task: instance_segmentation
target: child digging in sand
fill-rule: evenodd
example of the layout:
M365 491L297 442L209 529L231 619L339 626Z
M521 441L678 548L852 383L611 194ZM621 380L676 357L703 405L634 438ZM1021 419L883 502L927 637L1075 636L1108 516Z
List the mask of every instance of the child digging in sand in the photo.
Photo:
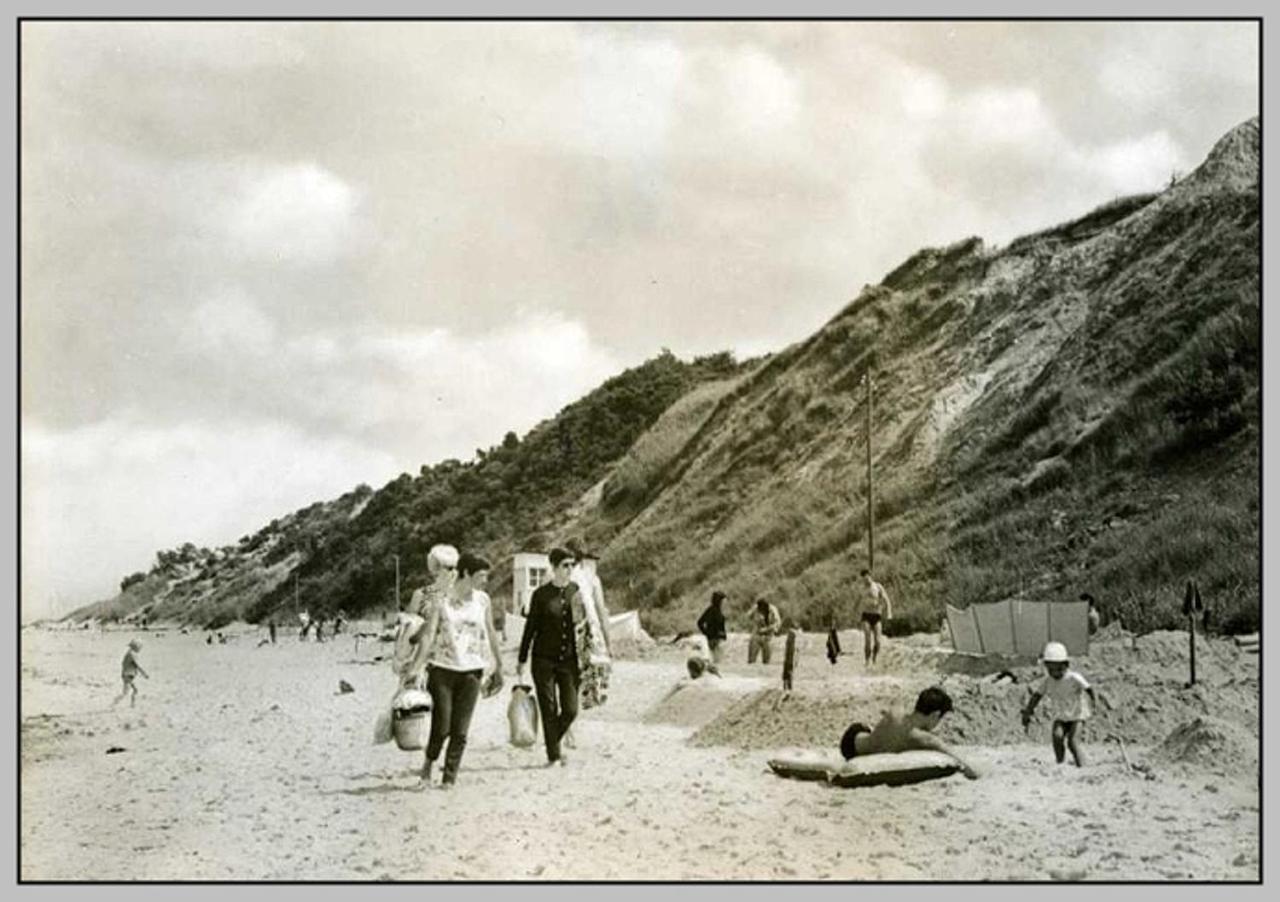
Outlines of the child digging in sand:
M122 681L123 685L121 693L112 701L112 707L127 695L131 693L131 706L136 704L137 691L134 681L138 673L149 679L149 676L137 661L135 653L140 651L141 643L137 639L129 641L129 647L123 658L122 665Z
M1065 751L1069 747L1076 767L1084 766L1077 738L1080 724L1089 718L1095 700L1094 691L1082 675L1070 669L1068 651L1062 643L1050 642L1044 648L1042 659L1047 674L1033 691L1021 714L1024 729L1028 728L1034 711L1042 697L1048 697L1053 722L1052 742L1057 762L1061 764L1065 759Z
M953 701L941 687L931 687L921 691L911 712L886 710L873 730L856 721L844 732L840 744L841 754L847 760L866 755L922 750L936 751L948 755L960 765L961 772L970 779L977 779L980 773L952 748L932 734L944 715L953 710Z

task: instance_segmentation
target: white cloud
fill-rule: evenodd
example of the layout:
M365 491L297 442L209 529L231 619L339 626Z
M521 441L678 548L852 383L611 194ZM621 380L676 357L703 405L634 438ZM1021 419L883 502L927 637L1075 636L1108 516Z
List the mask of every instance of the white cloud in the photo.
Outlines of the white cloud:
M909 119L916 120L928 120L935 119L945 111L948 98L948 88L946 82L937 73L903 64L897 80L903 109Z
M792 127L801 111L800 90L797 80L771 56L756 47L740 46L720 60L716 101L722 103L736 129L747 137L755 137Z
M251 353L256 354L266 353L274 344L276 329L275 324L240 288L232 288L217 293L203 301L192 311L183 331L182 340L185 348L219 357L229 354Z
M583 323L554 315L530 313L516 315L506 327L476 334L461 334L445 329L391 332L378 329L348 336L309 334L288 345L297 396L290 403L314 417L341 423L347 429L364 433L408 429L410 447L421 463L453 455L469 456L473 449L495 443L508 428L522 432L620 370L623 365L611 352L594 344Z
M148 569L156 551L189 541L210 546L228 544L279 516L318 500L334 497L362 482L379 484L397 473L392 454L339 436L316 437L285 423L257 422L231 424L200 421L158 424L125 414L67 430L57 430L32 421L23 422L22 547L24 616L50 613L50 606L61 603L62 609L115 593L120 578L133 570Z
M354 189L332 173L311 162L256 170L244 176L236 194L224 212L223 226L234 250L248 259L307 264L327 263L348 253L358 237L356 218L359 196Z
M243 328L258 329L256 308L234 292L221 305L209 302L196 313L223 345L222 361L253 389L233 416L214 422L198 419L161 423L133 411L72 429L56 430L31 420L23 423L23 598L43 611L52 596L79 603L112 594L123 574L148 567L156 550L189 541L207 545L225 544L298 507L336 496L362 482L377 486L391 477L449 457L470 458L474 449L497 444L508 429L523 433L624 367L612 353L594 344L582 323L550 314L520 313L503 329L470 336L440 329L417 331L315 332L292 339L280 349L290 377L284 381L237 363L265 349L261 342L239 343ZM293 421L272 419L272 411L286 411Z
M530 96L527 85L509 85L506 112L514 117L524 140L537 145L552 140L578 152L613 157L648 157L668 150L673 113L686 68L685 54L672 42L664 39L635 38L606 31L577 36L563 43L552 41L544 51L561 56L552 60L551 78Z
M1047 151L1062 140L1060 131L1037 93L1029 88L985 88L964 96L955 111L955 121L969 141L976 144L997 147L1015 146L1030 152Z
M1189 167L1185 153L1166 131L1158 131L1129 140L1093 149L1084 149L1079 156L1079 166L1093 173L1116 193L1131 193L1163 187L1175 171L1185 173Z

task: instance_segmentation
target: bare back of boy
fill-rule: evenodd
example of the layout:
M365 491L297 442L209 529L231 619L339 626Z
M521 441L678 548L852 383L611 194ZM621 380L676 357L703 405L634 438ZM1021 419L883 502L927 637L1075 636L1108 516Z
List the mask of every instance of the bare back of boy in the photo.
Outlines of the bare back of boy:
M909 714L897 710L887 709L882 712L881 718L869 732L858 734L855 740L855 748L858 755L893 753L921 749L932 749L936 747L927 733L913 726Z

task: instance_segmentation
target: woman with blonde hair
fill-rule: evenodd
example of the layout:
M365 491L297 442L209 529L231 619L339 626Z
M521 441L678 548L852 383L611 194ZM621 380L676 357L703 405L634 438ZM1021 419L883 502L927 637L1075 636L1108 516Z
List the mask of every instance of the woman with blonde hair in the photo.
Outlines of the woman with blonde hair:
M428 650L418 641L430 610L450 592L456 578L459 556L458 550L452 545L436 544L428 552L428 583L415 591L406 607L398 614L393 668L400 679L402 688L424 689Z

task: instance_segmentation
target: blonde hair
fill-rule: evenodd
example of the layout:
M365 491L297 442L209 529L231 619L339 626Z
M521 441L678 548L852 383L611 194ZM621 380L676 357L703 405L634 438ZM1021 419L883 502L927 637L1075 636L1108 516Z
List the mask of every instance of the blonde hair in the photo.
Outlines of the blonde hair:
M436 574L444 567L456 567L459 559L459 552L454 546L446 544L437 544L432 547L428 554L428 569L431 574Z

